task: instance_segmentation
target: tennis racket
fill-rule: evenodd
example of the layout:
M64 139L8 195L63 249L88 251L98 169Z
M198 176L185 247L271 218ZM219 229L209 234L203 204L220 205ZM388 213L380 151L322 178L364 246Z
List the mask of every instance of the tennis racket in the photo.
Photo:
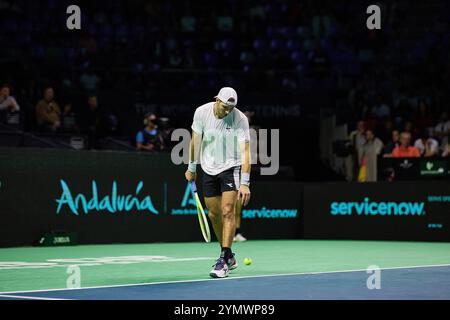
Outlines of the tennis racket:
M194 180L192 183L191 181L191 189L193 193L196 204L199 222L203 237L206 242L211 242L211 238L210 231L206 215L203 208L199 197L197 192L197 188Z

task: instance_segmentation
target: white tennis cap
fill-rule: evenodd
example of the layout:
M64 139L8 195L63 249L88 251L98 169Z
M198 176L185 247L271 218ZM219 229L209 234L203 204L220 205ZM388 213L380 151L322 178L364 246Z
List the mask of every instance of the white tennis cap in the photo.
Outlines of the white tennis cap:
M216 98L217 98L223 102L227 105L232 106L236 106L237 104L237 94L235 90L233 88L229 87L222 87L217 96L213 97Z

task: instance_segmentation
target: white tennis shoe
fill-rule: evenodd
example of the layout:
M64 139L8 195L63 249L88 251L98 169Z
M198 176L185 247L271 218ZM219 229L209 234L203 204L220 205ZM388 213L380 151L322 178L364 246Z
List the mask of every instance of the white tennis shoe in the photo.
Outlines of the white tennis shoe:
M239 233L235 235L233 239L234 242L244 242L248 240L240 233Z
M212 267L215 267L211 270L210 275L213 278L223 278L228 277L229 272L229 268L224 258L219 258L216 262L216 264Z

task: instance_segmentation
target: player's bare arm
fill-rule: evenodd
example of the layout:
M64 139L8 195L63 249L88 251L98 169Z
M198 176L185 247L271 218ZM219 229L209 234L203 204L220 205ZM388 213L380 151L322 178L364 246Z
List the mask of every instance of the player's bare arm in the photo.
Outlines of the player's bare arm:
M185 176L188 181L194 181L196 178L196 165L198 162L200 150L200 148L202 140L202 135L197 134L195 131L192 131L192 138L190 142L189 153L189 163L187 171L185 172Z
M250 197L250 187L249 189L250 182L251 160L250 146L250 142L245 142L240 144L242 158L241 175L241 181L238 195L241 202L245 207L249 203Z

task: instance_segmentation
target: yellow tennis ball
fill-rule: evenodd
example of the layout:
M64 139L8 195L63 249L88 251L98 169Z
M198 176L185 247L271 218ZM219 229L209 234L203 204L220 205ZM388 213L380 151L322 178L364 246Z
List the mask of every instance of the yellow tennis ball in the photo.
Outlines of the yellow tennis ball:
M244 260L244 264L248 266L252 264L252 259L250 258L245 258Z

